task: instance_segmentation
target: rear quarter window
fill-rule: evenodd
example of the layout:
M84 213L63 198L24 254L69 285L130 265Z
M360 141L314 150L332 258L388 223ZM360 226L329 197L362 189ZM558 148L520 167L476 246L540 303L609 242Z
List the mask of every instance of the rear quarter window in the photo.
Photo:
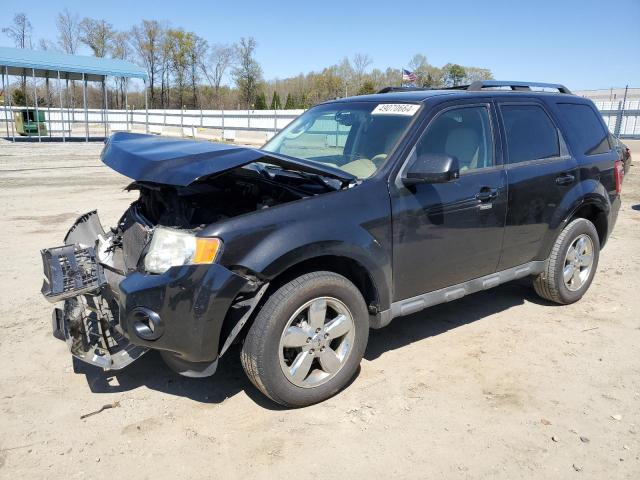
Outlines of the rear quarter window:
M552 158L560 156L559 135L556 127L543 108L537 105L523 104L503 104L500 108L503 119L507 141L509 164Z
M597 113L588 105L583 104L561 103L558 106L561 118L569 130L566 134L573 140L574 148L577 148L580 153L586 155L594 155L608 152L611 148L609 141L609 134L605 129Z

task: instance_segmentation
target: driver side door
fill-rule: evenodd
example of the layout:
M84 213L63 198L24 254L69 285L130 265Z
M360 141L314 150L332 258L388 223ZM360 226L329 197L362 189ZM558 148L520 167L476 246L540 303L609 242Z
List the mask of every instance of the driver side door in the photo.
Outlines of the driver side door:
M472 103L462 103L442 108L432 116L401 169L395 181L390 185L392 214L394 301L403 300L495 272L499 261L505 224L507 197L506 176L502 166L500 144L496 141L497 121L492 102L476 101ZM419 157L426 154L446 154L457 158L460 168L459 178L443 183L423 183L405 186L400 178Z

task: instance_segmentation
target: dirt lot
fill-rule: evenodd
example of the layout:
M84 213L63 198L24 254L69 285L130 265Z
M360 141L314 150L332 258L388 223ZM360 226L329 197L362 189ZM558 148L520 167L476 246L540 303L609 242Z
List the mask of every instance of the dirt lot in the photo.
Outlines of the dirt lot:
M39 248L58 245L76 215L98 207L104 224L112 225L134 196L121 190L127 180L98 163L99 145L0 145L0 204L2 211L0 246L0 478L288 478L314 476L329 478L593 478L640 479L640 175L633 168L623 187L624 201L616 229L602 255L595 282L581 303L563 307L542 302L525 283L510 284L393 322L387 329L373 332L360 373L346 391L315 407L285 411L261 397L245 378L235 350L223 359L214 378L201 380L182 378L170 372L155 353L148 354L128 369L113 376L91 368L75 368L64 344L50 336L50 305L40 297L41 271ZM117 401L119 406L82 420L80 415ZM640 158L640 142L634 146L636 159Z

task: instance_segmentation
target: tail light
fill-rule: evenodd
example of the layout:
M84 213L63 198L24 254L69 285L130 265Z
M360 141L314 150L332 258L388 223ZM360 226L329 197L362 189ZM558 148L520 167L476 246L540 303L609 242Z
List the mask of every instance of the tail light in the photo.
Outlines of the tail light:
M621 193L621 189L623 172L623 168L622 163L620 160L616 160L614 164L614 173L616 193L619 194Z

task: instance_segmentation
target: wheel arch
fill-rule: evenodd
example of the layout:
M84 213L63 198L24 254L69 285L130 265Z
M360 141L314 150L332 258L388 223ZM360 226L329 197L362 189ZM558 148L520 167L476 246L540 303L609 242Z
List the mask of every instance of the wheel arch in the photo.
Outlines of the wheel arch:
M542 260L546 259L549 255L556 239L567 225L576 218L585 218L594 224L598 233L600 246L602 248L606 242L609 228L609 215L611 208L607 193L599 182L589 180L577 185L574 189L565 196L565 201L556 208L556 212L550 223L548 232L547 232L537 259Z
M361 262L351 257L332 253L319 255L299 257L296 262L288 262L281 260L273 263L280 266L275 271L273 266L267 270L270 274L268 280L269 284L264 295L239 333L235 340L242 340L250 328L258 311L271 295L283 285L304 274L316 271L329 271L343 276L353 283L362 295L370 315L370 321L383 309L388 309L388 299L382 294L382 301L380 286L376 281L373 272ZM222 326L218 352L226 340L238 319L233 315L227 314Z

